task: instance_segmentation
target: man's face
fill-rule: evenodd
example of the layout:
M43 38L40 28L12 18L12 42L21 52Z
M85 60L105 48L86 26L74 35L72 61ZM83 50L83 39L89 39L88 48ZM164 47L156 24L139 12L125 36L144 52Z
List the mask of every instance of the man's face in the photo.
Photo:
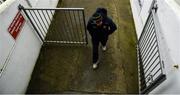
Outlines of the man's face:
M101 19L97 21L96 20L96 25L99 26L103 25L102 24L102 20Z

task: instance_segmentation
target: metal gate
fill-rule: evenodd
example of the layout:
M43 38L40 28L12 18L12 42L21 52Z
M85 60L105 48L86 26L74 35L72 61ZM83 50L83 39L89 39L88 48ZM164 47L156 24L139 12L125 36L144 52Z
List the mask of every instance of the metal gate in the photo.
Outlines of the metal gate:
M147 20L141 35L140 38L138 42L138 61L139 65L140 85L140 90L142 94L147 93L148 93L151 91L166 79L166 76L163 71L164 68L162 58L161 60L161 55L159 46L159 42L157 34L157 28L159 28L157 25L157 19L155 19L155 11L156 10L152 9Z
M23 11L23 12L27 17L41 40L45 43L55 43L72 44L88 44L86 26L85 21L84 8L24 8L23 6L19 5L19 9Z

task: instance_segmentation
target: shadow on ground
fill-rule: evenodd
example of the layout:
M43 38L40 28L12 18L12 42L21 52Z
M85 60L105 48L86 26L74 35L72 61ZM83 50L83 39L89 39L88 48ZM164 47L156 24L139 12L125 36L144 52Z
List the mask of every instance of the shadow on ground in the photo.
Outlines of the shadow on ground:
M110 36L108 43L108 50L105 52L100 51L100 67L96 70L92 70L92 65L91 45L83 46L70 46L46 45L42 47L39 57L33 72L32 77L27 90L27 93L106 93L108 94L113 93L117 94L124 93L138 93L138 74L136 52L136 36L130 6L129 0L105 0L89 0L64 0L57 6L70 7L85 7L86 22L90 17L97 7L104 7L108 9L108 14L114 21L117 24L118 28L116 32Z

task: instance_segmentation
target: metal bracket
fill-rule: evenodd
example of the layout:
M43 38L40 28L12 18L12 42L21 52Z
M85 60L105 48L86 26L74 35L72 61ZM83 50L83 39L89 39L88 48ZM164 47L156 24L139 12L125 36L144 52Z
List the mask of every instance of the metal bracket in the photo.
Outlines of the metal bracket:
M179 65L177 64L176 63L173 67L177 69L179 69Z
M158 8L157 0L153 0L153 1L150 7L149 12L149 13L153 10L155 10L156 13Z
M158 8L158 6L156 2L152 8L153 11L154 9L156 13Z
M20 4L19 3L18 9L21 10L25 8Z

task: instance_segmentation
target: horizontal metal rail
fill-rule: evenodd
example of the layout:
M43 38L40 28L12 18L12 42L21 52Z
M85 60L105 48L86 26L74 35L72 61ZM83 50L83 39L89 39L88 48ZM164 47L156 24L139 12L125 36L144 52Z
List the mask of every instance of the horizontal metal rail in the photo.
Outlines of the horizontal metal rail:
M84 8L43 8L37 7L39 8L25 8L25 10L70 10L68 11L75 10L73 11L80 10L84 10Z

